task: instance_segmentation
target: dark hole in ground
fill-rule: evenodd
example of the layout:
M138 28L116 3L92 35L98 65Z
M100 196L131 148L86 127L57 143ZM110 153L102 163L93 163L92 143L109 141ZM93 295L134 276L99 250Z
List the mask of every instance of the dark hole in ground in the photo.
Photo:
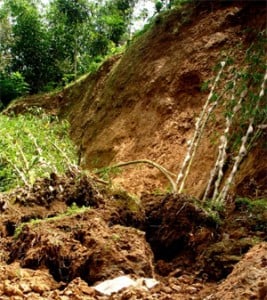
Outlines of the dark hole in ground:
M5 227L6 231L6 235L9 236L13 236L15 232L16 227L16 223L12 221L8 220L4 222Z
M30 215L26 215L21 218L21 223L25 223L35 219L40 219L44 218L40 215L37 215L34 214Z
M47 259L46 265L54 279L59 282L61 281L66 282L70 282L73 278L70 277L69 266L71 261L65 260L61 262L63 263L59 264L58 260L49 259L48 261Z
M183 238L174 242L166 248L164 245L160 245L155 241L150 243L151 248L154 254L155 260L163 260L167 262L169 262L171 261L184 251L187 244L187 243ZM149 238L148 241L149 243Z

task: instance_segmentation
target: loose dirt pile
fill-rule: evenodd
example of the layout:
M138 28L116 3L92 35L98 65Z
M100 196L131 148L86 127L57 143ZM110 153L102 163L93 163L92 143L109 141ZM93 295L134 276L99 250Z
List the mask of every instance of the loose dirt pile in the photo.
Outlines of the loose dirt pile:
M37 181L33 187L17 190L9 194L2 195L1 201L6 203L6 209L1 212L0 221L1 250L0 255L0 299L150 299L203 299L212 294L213 299L229 299L222 296L223 289L215 283L226 277L233 269L235 265L252 246L266 237L266 231L256 231L246 219L251 212L236 207L220 224L210 215L198 206L196 200L183 195L146 195L139 202L122 191L113 191L105 189L91 178L79 172L72 172L62 177L52 173L50 178ZM253 288L249 295L263 294L265 287L263 277L267 274L265 266L266 255L264 251L266 244L254 249L255 256L248 254L224 283L227 287L233 281L240 282L241 270L243 274L242 288L245 294L252 275L254 283ZM93 286L107 279L111 279L123 275L129 275L134 279L145 277L155 278L160 282L150 290L141 286L127 288L110 296L106 296L95 290ZM232 219L244 217L242 227L236 228L237 224ZM253 268L254 257L257 271L245 272L246 268ZM247 267L241 265L247 261ZM230 295L235 292L228 289Z

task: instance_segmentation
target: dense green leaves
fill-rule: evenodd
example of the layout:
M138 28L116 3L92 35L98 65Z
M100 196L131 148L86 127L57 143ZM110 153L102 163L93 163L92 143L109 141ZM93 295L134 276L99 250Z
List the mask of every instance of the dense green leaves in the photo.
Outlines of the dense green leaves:
M0 85L1 89L0 98L0 109L5 106L13 99L26 94L29 90L29 86L25 81L23 77L19 72L15 72L10 74L7 74L0 72Z
M12 28L12 33L14 38L14 42L11 47L12 60L11 69L14 71L19 71L24 77L26 81L30 86L32 92L36 92L44 86L47 78L47 65L48 59L47 55L46 32L42 23L40 17L37 7L30 1L17 0L13 1L10 1L11 16L15 19Z
M1 73L5 74L5 78L11 78L13 73L19 74L28 83L30 94L55 88L94 68L97 62L113 51L116 46L120 45L128 39L130 22L136 0L95 1L91 0L51 0L45 11L40 9L39 1L31 0L4 0L3 5L0 9L0 36L1 40L0 51ZM2 93L2 102L6 104L13 98L21 94L10 92L10 95ZM2 80L0 87L7 86L7 82Z

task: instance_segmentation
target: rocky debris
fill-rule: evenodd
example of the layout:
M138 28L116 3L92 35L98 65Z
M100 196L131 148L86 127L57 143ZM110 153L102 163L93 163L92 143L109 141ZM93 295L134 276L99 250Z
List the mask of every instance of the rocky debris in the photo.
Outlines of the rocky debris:
M75 278L80 277L88 283L92 284L98 281L125 274L135 274L140 276L149 277L153 276L153 264L152 266L153 254L147 242L146 242L144 233L138 229L117 225L109 227L98 212L89 209L85 212L81 213L77 212L70 216L60 216L50 220L25 225L22 230L17 239L13 240L9 257L9 263L20 259L20 266L27 268L47 268L57 281L69 282Z
M42 270L22 269L18 262L8 265L0 265L0 299L2 300L15 299L13 300L27 299L29 300L34 299L42 300L40 299L49 299L49 294L60 287L60 283L56 282L47 270Z
M50 207L53 202L57 200L64 202L68 205L70 205L75 202L79 206L89 206L96 207L100 205L102 199L99 192L95 181L78 170L71 170L65 174L60 176L54 173L51 173L49 178L38 179L33 185L33 186L17 189L8 197L13 198L13 202L21 205L22 206L32 206L36 204L40 206Z
M267 300L267 243L263 242L253 247L244 257L240 262L236 264L231 274L217 287L216 292L212 294L205 298L205 300L219 300L223 299L227 300L242 299L246 300L250 299L254 299Z
M255 237L256 232L251 232L251 215L249 219L246 211L238 209L232 210L220 224L204 210L198 206L196 200L184 195L145 195L138 201L123 191L100 190L94 188L94 184L88 179L80 177L76 176L54 176L55 180L53 187L57 192L47 206L39 202L40 195L49 195L49 188L52 184L51 178L38 181L38 188L27 188L18 190L31 198L28 205L23 202L10 203L14 198L14 192L4 196L9 203L8 208L0 214L1 241L0 264L5 268L17 266L18 272L42 271L50 276L46 283L42 285L44 274L40 280L41 289L27 284L28 279L17 281L9 276L7 271L3 271L3 283L0 287L0 299L23 299L91 299L103 300L112 299L160 299L202 300L214 291L217 281L224 279L232 270L234 266L251 247L260 240L262 233ZM158 285L148 290L141 285L134 285L108 295L98 292L93 286L119 276L128 276L137 281L144 277L154 277L159 281ZM94 200L92 207L74 205L76 197L79 202L82 190L89 192L83 194L87 204ZM39 273L32 273L32 284L39 279ZM63 201L60 190L69 192L63 196L72 201ZM259 293L263 294L265 290L264 284ZM236 220L242 217L242 224ZM42 188L48 193L41 193ZM73 198L67 198L70 194ZM59 188L59 184L64 188Z

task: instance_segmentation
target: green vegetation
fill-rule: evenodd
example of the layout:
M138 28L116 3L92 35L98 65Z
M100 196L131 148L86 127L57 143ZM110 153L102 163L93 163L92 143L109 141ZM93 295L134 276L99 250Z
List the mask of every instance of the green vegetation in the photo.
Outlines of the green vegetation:
M247 209L252 212L261 212L267 211L267 200L266 198L258 199L253 199L237 197L235 201L236 205L240 208L242 207Z
M0 109L8 104L11 100L27 94L29 90L29 86L25 81L24 77L18 72L11 73L9 74L2 72L0 72L0 85L1 89L0 98Z
M27 91L34 93L53 90L94 69L108 54L112 53L129 39L133 10L137 0L110 0L106 1L80 0L51 0L44 10L36 0L4 0L0 8L0 91L0 106L6 106L10 100L22 95ZM19 87L14 87L14 73L16 76L16 80L20 79Z
M84 206L80 207L75 203L74 203L69 207L68 207L66 211L63 213L58 214L55 216L42 219L33 219L27 222L23 222L17 227L16 228L14 234L14 238L17 239L21 233L25 225L26 226L35 226L45 222L51 222L60 220L65 217L68 216L74 216L78 214L81 214L91 209L89 208L91 207L86 207Z
M32 185L37 178L49 176L50 172L63 173L73 164L77 163L76 152L74 146L70 140L68 134L69 124L65 121L59 121L57 117L45 114L41 109L37 108L30 111L24 115L12 116L0 115L0 133L1 137L0 144L0 191L6 191L17 186L23 185Z

